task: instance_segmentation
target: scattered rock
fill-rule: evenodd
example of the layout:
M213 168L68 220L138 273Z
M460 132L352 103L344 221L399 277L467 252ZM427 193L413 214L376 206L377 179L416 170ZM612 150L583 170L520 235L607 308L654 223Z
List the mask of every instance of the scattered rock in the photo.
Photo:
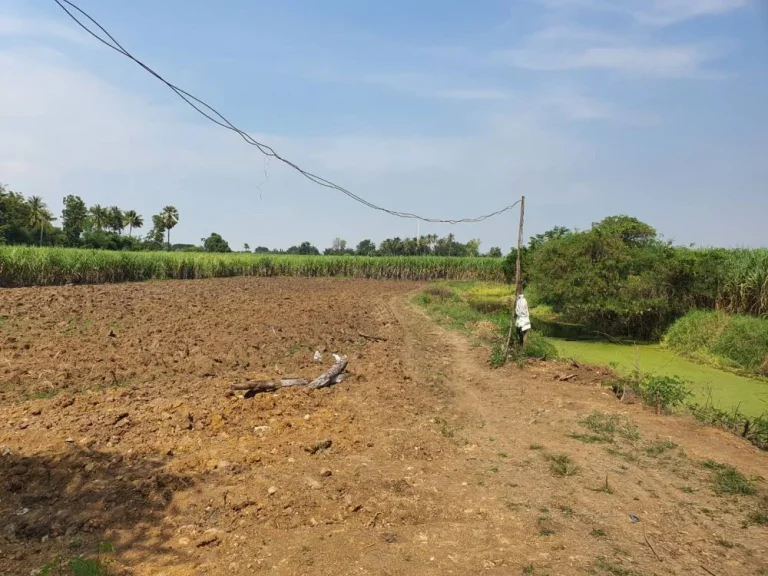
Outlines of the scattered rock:
M66 444L67 443L74 443L74 439L71 437L69 437L65 439Z
M124 421L128 418L129 414L128 412L124 412L119 414L113 422L113 425L117 425L122 422L124 423L119 425L123 425L127 422Z
M269 427L271 426L262 425L264 426L258 426L254 427L253 432L258 435L262 436L269 432L271 428Z
M222 428L224 423L224 419L222 414L216 413L211 416L211 420L210 425L212 429L217 430Z
M277 488L274 486L270 486L267 491L268 495L273 495L277 492Z
M322 488L322 483L315 479L309 477L305 479L306 484L308 485L310 489L314 490L318 490Z
M196 541L195 547L203 547L218 544L220 541L219 535L218 535L216 530L206 530L201 538Z
M332 476L332 472L331 470L327 468L324 468L320 470L320 475L323 477L328 477Z
M315 454L321 451L329 449L332 445L332 440L327 439L311 446L305 447L305 451L309 452L311 454Z

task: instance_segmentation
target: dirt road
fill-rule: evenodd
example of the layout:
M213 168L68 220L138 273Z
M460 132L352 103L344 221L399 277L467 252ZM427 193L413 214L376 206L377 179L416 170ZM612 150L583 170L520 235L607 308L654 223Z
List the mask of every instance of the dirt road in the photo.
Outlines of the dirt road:
M58 554L90 554L102 540L115 544L111 573L156 576L276 574L584 574L626 576L660 574L768 574L768 528L750 522L768 488L768 456L738 439L680 418L657 416L637 406L623 405L601 387L598 371L543 364L489 370L484 350L474 348L460 335L439 328L406 302L415 284L310 279L229 279L223 280L0 291L0 574L30 574ZM330 361L332 351L348 354L354 378L332 388L309 393L295 388L246 398L230 393L230 384L263 377L317 375ZM723 471L705 460L730 464L752 479L755 495L717 495L713 481ZM553 378L564 373L576 375L566 383ZM315 349L325 357L321 364L312 359ZM359 333L387 338L373 342Z

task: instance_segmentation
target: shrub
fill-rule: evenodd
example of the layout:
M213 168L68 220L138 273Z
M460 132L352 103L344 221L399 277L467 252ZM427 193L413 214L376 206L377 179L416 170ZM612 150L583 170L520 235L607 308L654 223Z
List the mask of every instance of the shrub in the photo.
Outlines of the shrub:
M691 394L687 381L677 376L668 376L646 375L640 379L637 385L637 390L646 404L656 407L658 412L669 411L683 405L684 402Z
M703 360L756 373L768 374L768 319L739 315L731 316L723 312L705 311L695 311L686 315L671 326L664 338L664 345L675 351Z

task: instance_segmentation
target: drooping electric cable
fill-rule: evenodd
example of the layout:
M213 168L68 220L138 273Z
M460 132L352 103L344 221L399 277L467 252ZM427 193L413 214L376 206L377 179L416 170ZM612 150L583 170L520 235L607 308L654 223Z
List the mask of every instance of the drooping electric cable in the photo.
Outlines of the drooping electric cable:
M485 215L470 218L448 219L430 218L411 213L392 210L374 204L343 187L304 169L292 161L281 156L269 145L259 142L247 133L237 127L214 108L199 98L171 83L150 67L135 57L120 44L104 27L85 11L69 0L53 0L57 5L76 23L91 36L106 46L131 60L168 87L190 107L210 121L241 136L246 143L255 147L268 158L273 158L290 167L315 184L338 191L369 208L389 214L396 217L413 219L433 223L447 223L452 224L481 222L508 211L520 203L519 201ZM79 13L107 37L107 40L92 30L70 11L70 8Z

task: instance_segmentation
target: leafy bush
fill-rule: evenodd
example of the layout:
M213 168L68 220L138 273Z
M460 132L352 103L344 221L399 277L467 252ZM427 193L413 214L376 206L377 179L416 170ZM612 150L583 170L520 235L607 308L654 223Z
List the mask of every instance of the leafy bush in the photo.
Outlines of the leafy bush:
M651 226L627 216L613 216L592 225L589 230L578 232L557 228L531 239L523 254L523 278L535 287L540 303L548 305L566 322L588 325L595 331L617 336L645 340L657 340L673 321L694 309L719 307L728 312L768 317L768 250L693 249L673 246L660 238ZM509 254L502 269L509 282L514 270L515 254Z
M630 376L620 378L610 384L614 392L621 397L627 388L632 389L642 400L647 405L653 407L659 412L669 412L683 405L685 401L692 394L687 380L677 376L662 376L650 374L645 374L635 371Z
M691 394L687 381L677 376L669 376L647 375L638 381L637 389L644 401L648 404L656 407L659 412L664 411L669 411L683 405L684 402Z

